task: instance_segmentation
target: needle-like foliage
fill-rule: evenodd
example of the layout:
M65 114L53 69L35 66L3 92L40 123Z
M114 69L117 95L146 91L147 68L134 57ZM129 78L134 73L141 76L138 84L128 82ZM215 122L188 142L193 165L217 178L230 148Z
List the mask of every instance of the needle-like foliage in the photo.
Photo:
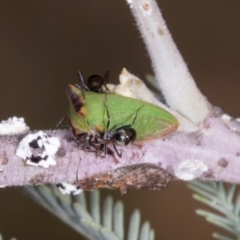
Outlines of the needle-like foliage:
M113 202L113 198L110 196L106 197L103 203L103 207L101 207L100 196L100 192L96 190L90 193L90 198L89 211L84 191L79 195L74 196L68 195L64 195L54 186L44 186L30 187L28 186L23 189L41 205L57 216L63 221L88 239L109 240L121 240L125 239L130 240L154 240L154 232L150 227L149 222L145 222L140 226L140 213L137 209L133 212L130 218L128 231L125 235L124 226L124 209L122 201Z
M3 238L1 234L0 235L0 240L3 240ZM12 238L9 240L16 240L16 238Z
M196 213L206 218L207 221L222 228L230 233L234 238L217 233L213 233L213 237L220 240L232 240L239 239L240 235L240 194L236 194L236 185L232 184L229 188L225 187L222 182L206 182L194 181L190 183L189 182L188 187L193 190L197 194L193 194L193 198L207 205L215 210L214 212L209 211L200 209L196 210Z

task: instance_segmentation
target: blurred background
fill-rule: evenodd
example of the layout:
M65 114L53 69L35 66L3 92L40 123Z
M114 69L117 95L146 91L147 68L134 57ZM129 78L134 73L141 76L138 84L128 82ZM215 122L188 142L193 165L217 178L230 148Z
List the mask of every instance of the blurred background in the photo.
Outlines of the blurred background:
M24 117L30 129L52 129L68 109L68 102L65 92L65 84L77 82L77 70L81 70L86 77L95 73L103 75L110 68L110 82L117 82L120 71L125 67L131 72L144 80L146 73L152 73L148 55L133 18L125 1L112 1L108 0L94 1L68 0L63 1L43 0L39 1L23 0L0 1L0 119L4 120L13 116ZM214 105L219 106L229 114L235 116L240 116L239 102L240 98L239 90L240 84L240 13L240 1L213 0L177 1L160 0L159 4L172 35L200 89ZM101 190L102 197L108 194L114 194L114 198L123 200L125 204L125 210L127 217L136 207L142 211L142 220L149 220L156 231L156 239L212 239L211 233L218 229L205 222L205 220L194 213L195 208L204 207L193 200L184 182L173 182L163 191L131 190L125 195L121 196L119 191ZM6 240L14 235L18 240L43 239L81 239L78 234L32 201L25 197L14 188L0 189L0 231Z

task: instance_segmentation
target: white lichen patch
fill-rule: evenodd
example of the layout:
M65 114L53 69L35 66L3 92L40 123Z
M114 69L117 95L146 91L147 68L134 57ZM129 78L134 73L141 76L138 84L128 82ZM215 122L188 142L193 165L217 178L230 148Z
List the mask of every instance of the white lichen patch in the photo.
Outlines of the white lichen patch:
M235 119L230 116L226 114L223 114L221 117L221 118L226 125L232 130L236 132L236 131L239 132L240 132L240 123L239 119Z
M55 155L58 150L60 146L60 142L58 138L52 137L50 137L46 134L41 131L38 132L33 134L29 134L22 139L16 151L16 155L23 159L27 164L35 166L40 166L46 168L47 168L52 165L52 166L56 164L55 157Z
M29 129L29 128L26 124L23 117L22 118L13 117L6 120L1 121L0 124L0 135L12 135L24 133L28 131Z
M63 182L61 183L60 183L56 185L57 187L61 192L61 193L65 195L66 194L71 194L76 195L80 194L83 190L81 189L77 186L69 183Z
M231 116L227 115L228 114L223 114L221 117L221 119L225 122L229 122L231 120Z
M179 179L187 181L195 179L200 176L205 172L209 169L208 168L204 163L199 160L193 159L189 159L185 161L181 163L180 163L177 169L175 169L175 173L176 175Z

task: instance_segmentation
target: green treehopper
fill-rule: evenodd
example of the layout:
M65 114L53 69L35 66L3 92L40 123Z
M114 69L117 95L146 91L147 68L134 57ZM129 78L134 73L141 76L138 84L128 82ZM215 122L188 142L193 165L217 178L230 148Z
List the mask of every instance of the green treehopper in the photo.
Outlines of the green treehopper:
M79 142L82 149L86 150L103 152L103 148L105 155L109 150L107 145L111 140L116 153L121 157L115 146L115 142L119 144L126 145L135 140L136 143L161 137L171 133L175 131L179 124L176 118L171 114L165 110L155 105L139 100L114 94L94 93L96 92L87 91L69 84L66 89L67 94L70 101L70 108L68 116L74 134ZM118 132L127 129L124 136Z

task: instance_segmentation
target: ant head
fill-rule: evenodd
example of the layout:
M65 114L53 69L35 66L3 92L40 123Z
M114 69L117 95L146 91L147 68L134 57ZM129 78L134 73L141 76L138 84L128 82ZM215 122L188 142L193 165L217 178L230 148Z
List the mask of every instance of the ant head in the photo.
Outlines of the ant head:
M103 92L102 87L103 85L107 91L110 92L106 85L108 81L109 75L109 69L105 74L103 79L100 75L91 75L87 80L87 82L84 78L81 72L79 70L78 72L79 84L75 85L79 88L86 91L90 91L99 93Z
M133 142L136 138L136 132L133 128L127 127L123 127L119 128L114 131L113 138L117 144L122 145L127 145Z
M102 77L98 75L91 75L88 79L87 84L88 82L89 89L94 92L101 92L102 85L104 85L104 81Z

